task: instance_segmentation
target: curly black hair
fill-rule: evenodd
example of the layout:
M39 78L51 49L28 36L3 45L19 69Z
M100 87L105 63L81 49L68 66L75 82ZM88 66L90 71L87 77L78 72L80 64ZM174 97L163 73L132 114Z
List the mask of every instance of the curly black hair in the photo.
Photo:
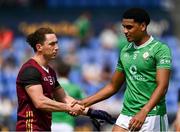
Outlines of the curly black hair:
M144 9L140 8L131 8L127 10L123 13L123 18L121 19L134 19L135 22L141 23L145 22L147 26L150 22L150 16L149 15Z

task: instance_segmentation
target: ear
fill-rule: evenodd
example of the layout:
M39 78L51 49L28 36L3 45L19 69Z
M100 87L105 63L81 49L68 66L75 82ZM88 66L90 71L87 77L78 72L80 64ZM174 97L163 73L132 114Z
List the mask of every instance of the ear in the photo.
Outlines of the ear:
M36 43L36 47L37 51L42 51L42 45L38 43L37 45Z
M141 30L144 31L146 30L147 26L144 21L142 24L141 22Z

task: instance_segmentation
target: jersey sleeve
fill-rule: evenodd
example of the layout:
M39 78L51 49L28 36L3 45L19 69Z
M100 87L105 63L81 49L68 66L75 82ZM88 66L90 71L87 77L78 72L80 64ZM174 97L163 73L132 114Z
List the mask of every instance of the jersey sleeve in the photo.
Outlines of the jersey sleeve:
M155 56L156 62L156 66L159 70L159 68L171 69L172 63L172 59L171 52L168 46L164 44L162 46L157 49L157 52Z
M120 57L120 55L118 61L116 68L117 71L123 71L123 67Z
M60 84L57 79L57 76L55 76L55 88L62 88Z
M28 86L29 85L33 85L40 84L41 76L41 75L37 69L33 67L29 67L24 70L22 72L19 78L21 83L22 83L24 87Z

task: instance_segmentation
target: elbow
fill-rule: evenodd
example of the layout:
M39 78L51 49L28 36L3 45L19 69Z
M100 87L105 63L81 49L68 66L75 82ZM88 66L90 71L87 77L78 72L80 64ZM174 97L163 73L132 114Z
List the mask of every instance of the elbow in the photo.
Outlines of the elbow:
M118 92L119 91L119 87L117 86L112 86L111 92L113 93L111 94L114 94Z
M43 98L39 98L38 100L34 101L34 105L36 109L43 109L45 106L45 99Z
M43 107L43 102L37 102L35 103L34 104L35 108L38 109L42 109Z
M165 95L167 93L168 89L168 85L162 85L164 86L159 86L159 92L163 94L161 95Z

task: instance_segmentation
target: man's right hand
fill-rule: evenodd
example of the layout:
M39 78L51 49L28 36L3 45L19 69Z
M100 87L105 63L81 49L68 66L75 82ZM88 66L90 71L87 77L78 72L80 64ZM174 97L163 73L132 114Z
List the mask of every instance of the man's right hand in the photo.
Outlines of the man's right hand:
M82 101L80 100L73 100L75 101L71 102L71 107L73 107L77 104L82 105L84 105Z
M76 104L73 105L73 107L70 103L69 106L70 104L70 109L69 114L73 115L74 116L81 115L85 109L86 108L82 105L80 105L76 103Z

